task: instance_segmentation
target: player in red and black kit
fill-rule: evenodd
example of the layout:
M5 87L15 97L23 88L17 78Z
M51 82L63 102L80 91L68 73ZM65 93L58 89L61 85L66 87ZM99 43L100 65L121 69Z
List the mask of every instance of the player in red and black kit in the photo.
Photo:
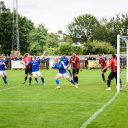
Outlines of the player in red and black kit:
M102 77L102 78L105 83L106 81L104 73L107 71L107 62L106 58L102 57L99 59L99 63L101 66L102 72L101 70L102 74L101 73Z
M111 81L114 77L116 80L116 84L117 82L117 62L116 55L113 54L111 59L110 62L109 66L111 71L108 77L107 83L108 87L106 90L111 90L110 84L111 86Z
M31 67L28 63L32 60L28 53L27 52L24 56L24 58L22 60L22 64L25 65L25 76L23 84L25 84L27 80L27 79L29 75L29 86L31 84L32 76L32 71Z
M70 59L69 63L72 65L72 69L73 79L76 84L78 84L78 77L80 66L80 59L77 57L75 53L73 53L71 58Z

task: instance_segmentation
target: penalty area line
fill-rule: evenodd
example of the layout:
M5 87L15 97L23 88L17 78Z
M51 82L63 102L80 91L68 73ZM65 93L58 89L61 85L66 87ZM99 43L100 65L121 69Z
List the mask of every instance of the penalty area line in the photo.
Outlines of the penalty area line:
M98 110L86 121L82 124L80 128L85 128L95 119L96 119L98 115L106 109L106 107L107 107L115 100L119 93L118 91L111 99Z

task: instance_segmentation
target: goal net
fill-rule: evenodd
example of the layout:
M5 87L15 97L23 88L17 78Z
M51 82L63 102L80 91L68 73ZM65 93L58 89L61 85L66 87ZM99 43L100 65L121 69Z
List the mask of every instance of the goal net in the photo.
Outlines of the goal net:
M121 85L122 87L127 85L128 79L128 36L123 36L117 35L117 91L121 91L120 90Z

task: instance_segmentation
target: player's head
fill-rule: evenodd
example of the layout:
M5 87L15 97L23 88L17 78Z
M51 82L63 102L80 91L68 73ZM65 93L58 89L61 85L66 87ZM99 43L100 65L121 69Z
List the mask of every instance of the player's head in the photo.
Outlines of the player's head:
M32 58L33 62L34 61L36 60L36 56L34 55Z
M74 53L73 52L72 57L76 57L76 53Z
M102 57L99 59L99 62L100 64L104 62L105 59Z
M112 54L112 58L116 59L116 55L114 54Z
M24 57L28 57L29 54L27 52L25 55L24 53Z
M58 59L59 61L58 57L55 57L53 60L54 64L58 63Z
M64 55L63 53L62 57L66 57L65 53Z

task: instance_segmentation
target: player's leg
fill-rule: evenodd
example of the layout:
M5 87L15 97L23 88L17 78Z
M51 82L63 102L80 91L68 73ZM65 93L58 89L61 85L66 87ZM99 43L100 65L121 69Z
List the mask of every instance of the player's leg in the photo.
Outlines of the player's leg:
M70 75L70 77L72 77L71 66L69 64L67 71L68 69L68 71Z
M104 69L101 74L102 74L103 83L104 82L106 82L105 75L104 76L105 72Z
M4 71L0 71L0 77L2 77L5 84L8 85L8 82L3 72Z
M32 69L30 67L28 71L29 77L29 85L31 85L32 77Z
M7 79L6 71L3 71L4 77Z
M59 90L60 88L60 83L59 79L61 78L61 74L59 73L58 73L55 78L56 80L56 85Z
M25 84L27 80L29 71L27 70L29 69L25 69L25 73L24 82L21 84Z
M70 75L70 77L72 77L72 73L71 70L68 70L68 71Z
M44 77L43 77L41 72L39 70L37 73L38 77L40 77L43 85L44 85Z
M29 85L31 85L32 78L32 74L29 74Z
M114 72L111 72L108 77L107 84L108 87L107 90L111 90L111 81L115 76Z
M35 79L37 85L38 83L38 77L36 72L32 72L32 75Z
M72 69L73 79L76 84L76 69L74 69L73 70Z
M76 88L78 88L78 85L73 81L75 80L72 80L66 73L63 75L64 77L65 78L74 85L75 85Z
M77 85L79 83L78 80L79 69L75 69L74 76L75 81L74 81Z
M105 75L105 71L106 73L107 69L103 69L105 70L102 70L102 78L104 82L106 82Z

